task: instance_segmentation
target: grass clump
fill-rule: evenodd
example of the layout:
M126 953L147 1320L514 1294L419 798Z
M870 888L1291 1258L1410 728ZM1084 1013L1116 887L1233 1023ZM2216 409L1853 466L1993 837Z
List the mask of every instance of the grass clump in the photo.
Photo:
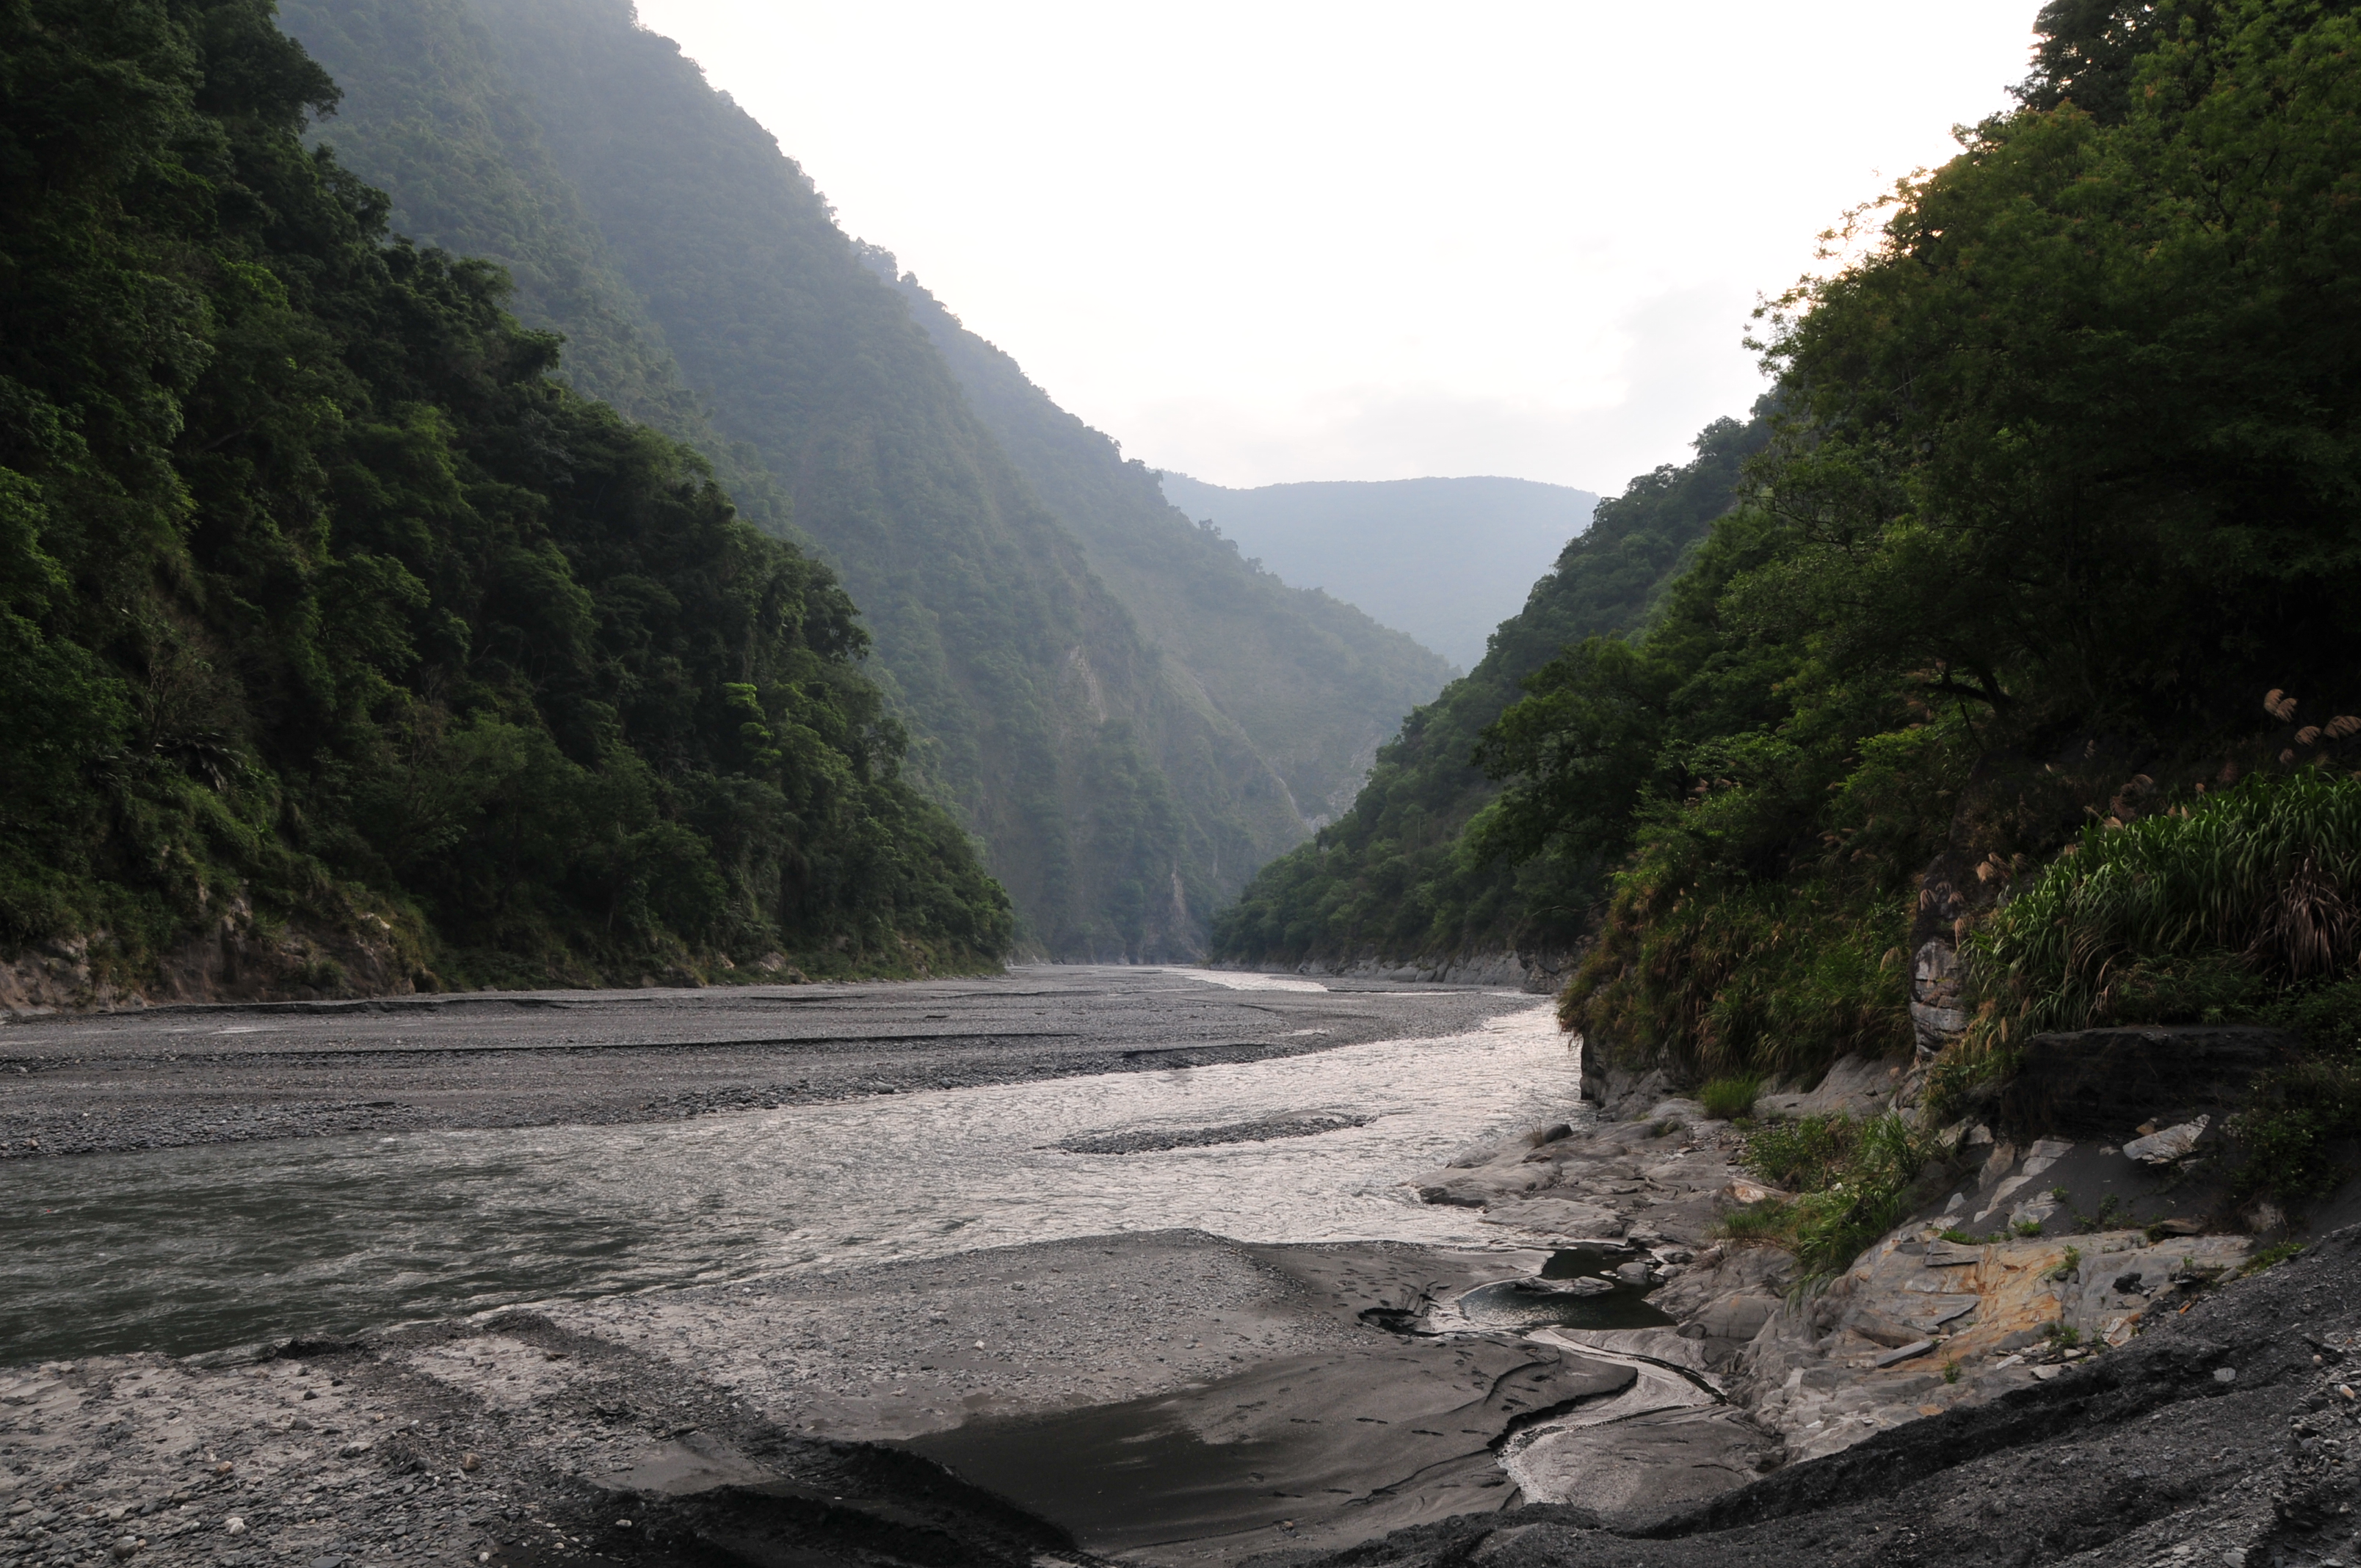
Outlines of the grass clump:
M2303 994L2334 983L2361 950L2361 782L2308 767L2291 774L2257 773L2191 805L2120 826L2097 826L1985 922L1972 938L1978 970L2004 1002L1979 1021L1984 1043L2119 1023L2202 1021L2290 1013L2290 1022L2350 1034L2353 1015L2339 1005L2307 1006Z
M1794 1201L1754 1204L1725 1220L1723 1233L1734 1238L1773 1241L1789 1248L1810 1273L1831 1273L1847 1266L1868 1245L1907 1213L1918 1175L1932 1153L1931 1143L1894 1114L1860 1121L1839 1113L1808 1117L1764 1129L1749 1137L1742 1163L1765 1181L1797 1193Z
M2288 1240L2265 1249L2252 1255L2239 1271L2241 1277L2260 1273L2283 1262L2290 1260L2306 1250L2304 1244Z
M1762 1079L1754 1076L1729 1076L1716 1079L1705 1084L1697 1096L1711 1119L1732 1122L1751 1117L1762 1089Z

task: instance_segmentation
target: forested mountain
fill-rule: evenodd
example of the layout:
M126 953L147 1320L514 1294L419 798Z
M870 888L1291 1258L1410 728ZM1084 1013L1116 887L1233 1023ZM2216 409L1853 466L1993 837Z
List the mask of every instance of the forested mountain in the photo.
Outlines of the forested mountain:
M944 354L973 407L1041 499L1084 544L1093 566L1169 660L1180 700L1207 715L1209 731L1244 741L1244 759L1234 742L1209 752L1206 761L1227 771L1257 757L1286 784L1285 799L1257 829L1257 864L1341 813L1358 791L1379 745L1394 732L1401 715L1439 690L1452 673L1444 661L1404 634L1323 592L1294 587L1243 558L1236 542L1191 521L1159 491L1158 476L1055 402L1027 379L1013 358L972 334L906 274L898 280L917 319ZM873 252L885 276L895 273L891 256Z
M1389 481L1316 481L1228 489L1169 471L1161 477L1165 498L1193 519L1213 523L1247 555L1290 584L1323 589L1433 649L1463 669L1473 669L1496 625L1515 614L1566 543L1587 526L1598 497L1566 487L1507 477L1422 478Z
M1428 816L1384 813L1438 724L1421 715L1345 821L1267 871L1221 931L1226 951L1331 952L1458 938L1487 905L1416 898L1497 852L1529 911L1596 934L1560 1003L1590 1063L1698 1078L1810 1072L1838 1053L1942 1049L1928 1091L1939 1102L2004 1067L2026 1030L2095 1024L2268 1019L2299 1028L2324 1053L2257 1089L2244 1190L2288 1190L2332 1167L2323 1151L2361 1129L2361 1069L2352 1021L2361 998L2361 21L2351 5L2220 0L2114 5L2059 0L2040 13L2041 51L2018 108L1966 131L1960 153L1864 214L1861 258L1774 302L1764 331L1776 382L1769 426L1708 439L1706 456L1762 448L1691 517L1719 513L1635 626L1571 642L1495 720L1457 725L1444 760L1473 756L1504 784L1446 861ZM1890 1223L1833 1188L1795 1206L1794 1223ZM1589 541L1605 541L1630 497L1603 505Z
M1488 729L1520 697L1522 683L1582 638L1626 636L1645 625L1676 572L1716 517L1733 505L1742 463L1769 438L1761 417L1747 424L1720 420L1697 437L1696 460L1636 478L1621 497L1598 504L1588 529L1563 547L1554 570L1535 584L1522 610L1499 625L1476 668L1408 718L1399 737L1382 749L1367 783L1345 817L1264 870L1215 927L1218 954L1255 963L1435 959L1494 950L1561 954L1576 939L1613 851L1570 836L1552 840L1549 853L1499 847L1479 818L1500 791L1474 760Z
M2352 768L2361 544L2361 229L2351 217L2361 182L2361 26L2350 7L2250 1L2111 5L2059 2L2041 13L2039 61L2018 110L1974 127L1956 159L1895 191L1861 260L1780 301L1768 334L1786 420L1751 478L1750 503L1721 522L1642 641L1577 649L1543 676L1498 755L1534 824L1593 825L1631 846L1593 949L1565 1005L1601 1052L1697 1071L1805 1069L1836 1050L1910 1048L1914 956L1976 931L1996 898L2093 833L2057 878L2120 860L2108 837L2144 817L2230 833L2241 812L2201 810L2244 774ZM2277 963L2272 928L2223 929L2194 977L2153 933L2212 931L2231 886L2117 866L2062 916L2078 926L2162 900L2138 941L2046 931L2102 968L2085 1021L2235 1016ZM2307 836L2334 825L2304 806L2229 854L2246 875L2284 880L2277 922L2318 920L2351 894L2351 862ZM2028 959L1970 967L1981 1039L2003 1038L2047 981ZM2312 977L2349 944L2321 927Z
M577 376L711 454L726 477L839 569L876 639L873 665L913 734L911 768L975 830L1013 895L1030 946L1060 957L1155 959L1201 951L1208 915L1350 784L1350 761L1420 693L1419 658L1378 632L1175 554L1169 583L1144 567L1166 545L1121 540L1126 527L1169 532L1170 522L1055 446L1018 445L1048 462L1013 461L995 415L972 401L893 282L876 273L800 170L666 40L635 27L627 0L288 0L284 16L349 92L323 137L394 196L394 225L499 260L518 272L525 319L590 343ZM1170 604L1211 590L1208 612L1257 630L1227 646L1170 639ZM1338 705L1318 726L1288 726L1277 693ZM1279 662L1253 681L1237 678L1238 650L1259 637Z
M741 521L698 455L556 383L557 340L518 326L496 268L388 239L386 199L301 137L335 87L274 24L268 0L176 0L121 7L34 0L0 11L0 944L57 943L93 985L147 985L163 970L235 992L379 991L445 981L541 983L723 972L736 963L888 974L995 965L1013 935L1008 904L952 819L898 776L901 735L856 663L866 637L829 570Z

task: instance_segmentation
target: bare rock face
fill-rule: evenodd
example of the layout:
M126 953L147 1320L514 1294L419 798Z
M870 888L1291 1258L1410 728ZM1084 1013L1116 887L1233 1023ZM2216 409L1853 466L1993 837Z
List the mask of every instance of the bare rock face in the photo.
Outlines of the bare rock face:
M1881 1114L1890 1108L1905 1074L1903 1065L1888 1059L1850 1055L1832 1063L1818 1083L1810 1090L1763 1093L1757 1101L1758 1113L1794 1117L1840 1113L1861 1120Z
M1910 1010L1916 1047L1921 1059L1930 1058L1966 1030L1969 1017L1962 1004L1966 969L1950 937L1939 936L1928 938L1917 948L1913 962Z
M72 937L27 945L11 956L0 957L0 1010L11 1015L35 1015L115 1003L117 995L114 987L94 974L91 961L91 940L86 937Z
M222 904L205 927L158 958L135 979L106 930L37 943L0 956L0 1012L20 1016L168 1003L271 1001L413 994L423 975L407 958L393 923L357 906L343 911L341 928L262 921L243 896Z
M2004 1132L2068 1138L2121 1137L2143 1124L2164 1127L2235 1109L2255 1075L2290 1060L2298 1046L2292 1037L2275 1030L2253 1026L2159 1025L2042 1034L2026 1040L2021 1069L2001 1092L2000 1113Z
M1801 1310L1781 1312L1749 1346L1743 1373L1754 1390L1754 1417L1783 1438L1790 1462L1830 1454L1921 1417L1982 1404L2034 1384L2098 1350L2127 1343L2151 1310L2176 1309L2246 1261L2251 1243L2243 1236L2210 1235L2150 1242L2136 1230L1964 1246L1947 1243L1922 1227L1886 1238Z

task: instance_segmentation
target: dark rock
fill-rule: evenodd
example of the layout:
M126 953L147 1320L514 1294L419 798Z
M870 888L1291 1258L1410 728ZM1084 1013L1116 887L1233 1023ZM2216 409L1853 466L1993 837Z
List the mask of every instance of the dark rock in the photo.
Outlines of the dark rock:
M2294 1036L2255 1026L2159 1025L2043 1034L2027 1040L2019 1070L2002 1090L2000 1110L2003 1127L2013 1135L2122 1139L2145 1122L2166 1125L2235 1110L2255 1075L2292 1059L2299 1047Z

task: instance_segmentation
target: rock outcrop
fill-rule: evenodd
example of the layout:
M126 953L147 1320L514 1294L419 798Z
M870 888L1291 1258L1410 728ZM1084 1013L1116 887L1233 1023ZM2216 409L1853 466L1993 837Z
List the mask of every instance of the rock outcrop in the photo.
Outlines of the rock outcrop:
M1504 1449L1503 1462L1533 1500L1576 1502L1618 1530L1752 1482L1756 1472L1833 1455L1896 1428L2010 1398L2129 1343L2152 1314L2179 1312L2247 1264L2256 1243L2237 1231L2221 1181L2205 1168L2222 1113L2251 1076L2283 1057L2290 1042L2261 1029L2104 1030L2036 1040L2022 1075L1984 1102L2000 1113L1945 1129L1957 1184L1829 1280L1805 1281L1784 1250L1721 1238L1722 1221L1741 1204L1778 1195L1742 1167L1745 1135L1673 1091L1663 1074L1585 1068L1593 1116L1508 1140L1416 1185L1425 1201L1483 1208L1488 1223L1560 1246L1618 1247L1638 1254L1664 1326L1581 1336L1591 1350L1652 1354L1681 1385L1644 1380L1614 1403L1538 1422ZM1916 1122L1923 1076L1902 1062L1848 1057L1809 1086L1770 1090L1756 1102L1761 1117L1901 1113Z
M122 959L110 933L104 930L34 943L0 955L0 1014L21 1016L184 1003L301 1001L336 997L407 995L439 984L412 956L416 947L384 916L358 908L346 909L341 928L261 920L246 899L238 896L193 933L149 962L136 965Z

